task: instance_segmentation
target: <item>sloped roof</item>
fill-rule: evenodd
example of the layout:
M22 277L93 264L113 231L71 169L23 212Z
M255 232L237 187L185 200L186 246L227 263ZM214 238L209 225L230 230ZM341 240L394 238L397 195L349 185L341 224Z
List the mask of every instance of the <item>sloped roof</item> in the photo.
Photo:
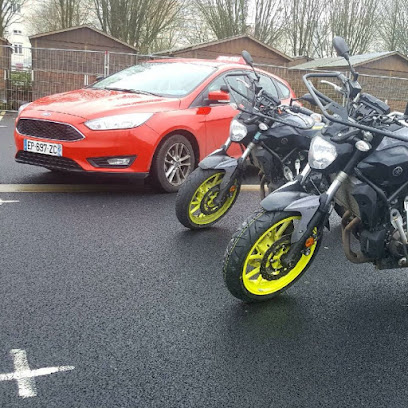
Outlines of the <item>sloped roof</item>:
M329 57L313 60L308 62L293 66L288 69L312 69L325 68L344 67L348 67L347 61L342 57ZM402 54L396 51L386 51L382 52L378 52L350 56L350 60L351 64L356 67L381 59L385 58L390 56L397 55L401 57L408 62L408 58Z
M157 52L156 55L162 55L171 54L184 51L190 51L205 48L210 46L224 43L230 41L247 38L257 43L267 49L275 53L288 60L288 61L292 61L293 59L275 48L268 45L260 41L254 37L247 34L242 34L244 35L239 35L218 40L196 44L164 51Z
M40 33L29 37L30 40L53 35L56 34L72 31L80 29L87 28L100 34L110 39L130 48L131 49L137 52L136 48L130 45L125 42L118 39L92 26L88 25L80 25L82 26L77 26L59 30L53 31L52 32Z
M11 45L11 44L6 38L2 37L0 37L0 41L3 42L7 43L7 44Z

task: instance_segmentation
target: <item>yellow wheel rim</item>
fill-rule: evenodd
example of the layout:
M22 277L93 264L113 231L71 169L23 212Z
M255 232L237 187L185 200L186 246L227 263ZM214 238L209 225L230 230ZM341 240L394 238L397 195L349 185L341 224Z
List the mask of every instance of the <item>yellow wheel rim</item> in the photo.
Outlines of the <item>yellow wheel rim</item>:
M257 295L268 295L280 291L294 281L306 267L310 263L317 244L316 240L309 249L310 251L308 255L303 255L294 268L280 278L273 280L267 280L263 278L260 272L261 264L266 252L274 243L290 232L294 220L300 219L300 216L293 216L284 219L278 222L268 229L255 243L249 252L244 265L242 273L243 284L250 293ZM288 251L290 247L290 242L285 249L281 248L273 255L272 259L268 261L268 265L275 266L279 264L281 256Z
M232 204L238 192L237 186L234 191L229 194L222 206L210 214L206 214L201 211L202 200L206 198L206 206L215 208L214 200L218 194L218 189L211 193L208 192L215 187L221 184L222 179L225 175L222 171L211 176L202 183L195 192L189 204L189 217L192 222L198 225L204 225L212 223L225 214Z

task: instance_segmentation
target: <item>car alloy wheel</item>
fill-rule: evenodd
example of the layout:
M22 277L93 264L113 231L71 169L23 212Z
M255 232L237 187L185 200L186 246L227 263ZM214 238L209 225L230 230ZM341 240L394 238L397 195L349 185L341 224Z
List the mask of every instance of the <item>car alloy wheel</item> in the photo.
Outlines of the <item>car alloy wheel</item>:
M164 161L164 169L165 175L169 183L174 186L179 186L185 181L187 177L191 172L193 164L191 155L190 150L186 145L181 142L176 142L167 150Z
M151 170L151 181L161 190L167 192L177 192L182 185L193 170L195 166L195 153L191 143L184 135L174 134L163 141L158 148L154 157Z

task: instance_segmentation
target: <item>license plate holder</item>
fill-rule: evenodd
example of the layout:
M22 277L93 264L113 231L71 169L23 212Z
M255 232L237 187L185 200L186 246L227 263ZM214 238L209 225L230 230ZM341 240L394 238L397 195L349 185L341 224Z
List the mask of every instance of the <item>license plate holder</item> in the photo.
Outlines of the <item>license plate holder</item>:
M46 142L30 140L31 139L24 139L24 151L31 152L35 153L61 157L62 155L62 145L60 144Z

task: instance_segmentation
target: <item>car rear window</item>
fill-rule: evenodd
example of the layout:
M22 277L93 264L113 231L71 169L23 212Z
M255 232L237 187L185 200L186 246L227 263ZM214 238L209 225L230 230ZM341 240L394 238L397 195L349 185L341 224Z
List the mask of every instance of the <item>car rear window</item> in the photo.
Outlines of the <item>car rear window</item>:
M168 97L181 97L186 95L193 91L196 87L215 71L216 67L191 63L165 63L146 63L130 67L106 78L93 85L91 88L115 90L139 93L146 93Z

